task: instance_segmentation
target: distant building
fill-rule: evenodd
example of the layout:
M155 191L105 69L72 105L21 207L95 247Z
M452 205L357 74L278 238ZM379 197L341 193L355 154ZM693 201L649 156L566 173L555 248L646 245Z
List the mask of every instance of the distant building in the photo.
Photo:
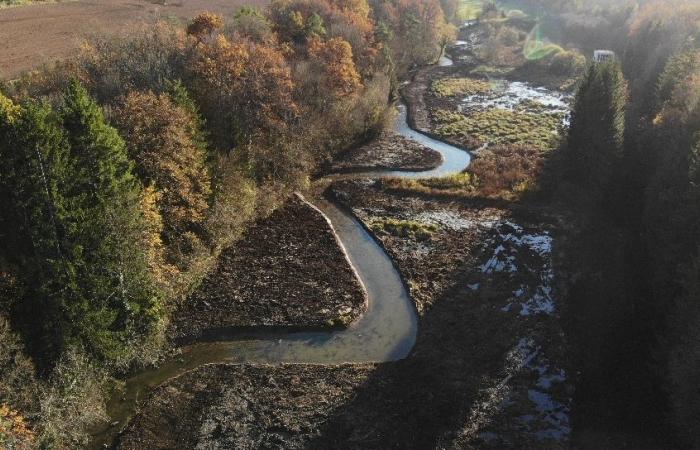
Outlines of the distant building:
M607 50L597 50L595 51L594 52L594 59L595 63L602 63L615 60L615 54L613 51Z

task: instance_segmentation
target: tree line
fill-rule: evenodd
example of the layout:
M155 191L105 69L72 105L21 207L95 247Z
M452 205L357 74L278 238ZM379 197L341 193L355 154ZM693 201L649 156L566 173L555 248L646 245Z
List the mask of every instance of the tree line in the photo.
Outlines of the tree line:
M609 419L608 429L624 428L639 436L655 436L664 445L695 448L700 445L700 391L696 385L700 374L700 272L698 221L700 217L699 165L700 135L700 5L694 2L652 2L635 10L628 21L626 46L619 50L619 61L592 65L580 83L575 99L568 139L551 159L552 192L570 205L577 205L583 225L580 270L572 284L570 319L578 339L576 360L582 371L579 387L579 404L602 423Z

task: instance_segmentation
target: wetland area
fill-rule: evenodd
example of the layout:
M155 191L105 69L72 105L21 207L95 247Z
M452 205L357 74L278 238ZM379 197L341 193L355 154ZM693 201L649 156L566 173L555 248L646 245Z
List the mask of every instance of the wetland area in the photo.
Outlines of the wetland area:
M467 175L473 149L476 157L490 145L516 142L541 144L565 125L569 96L531 84L466 78L474 66L467 63L468 41L456 44L462 58L419 70L402 91L406 107L399 105L394 127L362 147L355 148L327 167L328 175L319 179L308 202L298 195L272 219L255 225L241 242L223 255L218 268L192 296L198 300L173 323L174 336L189 336L188 343L160 368L135 376L114 392L110 407L112 427L99 433L100 444L114 440L115 448L350 448L501 447L505 445L560 447L569 442L572 386L567 373L564 341L560 321L565 295L557 280L563 268L557 255L558 216L543 209L464 196L452 180ZM479 114L513 114L517 129L533 114L552 116L531 136L514 136L509 129L495 131L481 124L449 132L441 118L444 113L459 117L455 122L486 120ZM246 307L263 308L262 320L246 322ZM414 188L416 183L448 188L440 196ZM248 261L254 261L246 277L234 276ZM403 179L415 184L397 190L395 183ZM313 234L295 232L300 222ZM294 295L277 295L281 285ZM325 239L304 240L320 233ZM471 26L461 30L467 39Z

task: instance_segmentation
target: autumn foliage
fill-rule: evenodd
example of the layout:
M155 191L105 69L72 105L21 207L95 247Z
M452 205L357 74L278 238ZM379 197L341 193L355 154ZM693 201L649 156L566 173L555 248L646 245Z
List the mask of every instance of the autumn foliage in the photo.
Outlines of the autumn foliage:
M255 43L245 39L234 42L222 35L218 35L210 44L200 44L190 70L194 81L194 91L201 105L204 114L214 131L213 135L215 142L222 150L229 151L239 146L249 145L256 136L260 138L286 129L290 123L296 119L299 110L293 98L294 83L291 76L291 71L281 51L268 45Z
M349 43L340 37L336 37L324 42L318 39L314 39L310 42L308 50L310 58L313 64L319 65L323 71L323 83L326 91L334 95L341 96L349 95L357 91L361 86L361 78L355 67L353 60L352 49Z
M194 18L187 27L187 34L194 36L198 38L202 38L213 33L224 26L223 18L218 15L208 12L203 12Z
M12 409L7 405L0 405L0 448L4 448L20 450L29 450L34 448L34 434L29 427L24 417L18 412Z
M163 229L162 235L170 262L182 266L186 266L187 255L192 253L193 247L200 246L211 193L211 179L206 163L206 150L198 139L197 120L190 111L178 105L166 94L157 95L151 92L130 92L115 110L114 120L126 138L129 153L136 163L136 172L144 185L155 187L154 200L162 217Z
M16 336L0 327L0 406L0 440L0 447L20 448L34 438L21 416L30 417L38 446L62 448L85 444L87 429L104 418L104 374L117 374L155 361L162 346L169 312L206 274L222 249L240 236L250 221L271 211L294 190L307 186L317 164L378 130L384 122L387 102L398 80L411 65L435 61L450 33L437 0L274 0L268 9L242 8L229 23L215 13L200 13L186 27L163 22L153 26L135 27L129 36L92 37L73 59L28 76L13 85L11 96L0 95L0 202L5 214L0 215L0 262L7 263L19 286L10 303L0 297L0 315L7 315L35 360L41 363L39 380ZM17 378L25 377L28 390L15 389Z

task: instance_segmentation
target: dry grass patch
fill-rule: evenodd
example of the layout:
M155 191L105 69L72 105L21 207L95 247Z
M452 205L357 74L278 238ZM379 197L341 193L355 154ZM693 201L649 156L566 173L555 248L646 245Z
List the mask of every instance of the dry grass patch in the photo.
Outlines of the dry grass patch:
M482 80L470 78L450 78L437 80L432 83L431 90L437 97L447 97L473 95L487 92L491 90L491 84L486 80Z
M396 237L407 238L411 238L420 241L428 240L437 229L436 225L423 223L418 221L387 218L373 220L370 224L372 231L379 235L384 234L388 234Z
M537 179L542 169L544 159L541 152L535 148L524 146L505 145L491 148L480 152L477 158L473 160L467 172L444 177L418 180L412 179L392 179L384 181L388 187L395 190L426 195L472 198L480 197L485 198L508 200L516 200L524 193L535 188L537 184Z
M466 116L460 113L443 110L438 110L432 113L437 125L436 130L439 135L446 137L471 137L482 143L497 144L508 144L529 146L544 150L550 149L555 145L557 138L557 130L562 121L562 115L557 113L545 114L537 114L499 109L491 109L472 113Z

